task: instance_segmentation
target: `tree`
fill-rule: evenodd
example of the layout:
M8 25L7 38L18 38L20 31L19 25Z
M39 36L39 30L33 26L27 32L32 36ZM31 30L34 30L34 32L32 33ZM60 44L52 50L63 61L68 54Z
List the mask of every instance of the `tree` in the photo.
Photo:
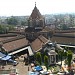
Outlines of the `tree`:
M26 22L25 21L21 21L21 25L25 26L26 24Z
M7 26L7 27L9 31L12 30L16 29L13 27L15 26L9 25Z
M7 20L7 24L12 25L17 25L18 23L17 19L14 17L9 18Z
M67 53L65 49L63 55L66 60L67 57Z
M48 56L45 55L44 58L44 63L48 71L48 67L49 61L48 60Z
M42 50L42 54L41 52L42 58L43 63L44 61L44 56L47 55L48 57L48 49L44 48L46 49Z
M59 51L58 52L59 58L61 61L61 67L62 65L62 61L64 52L65 51L61 50Z
M14 26L10 25L0 25L0 34L8 33L8 31L13 30L14 30Z
M0 33L2 34L3 33L7 33L7 27L4 25L0 25Z
M63 30L67 30L68 29L67 25L63 24L61 28Z
M36 60L41 66L42 63L42 59L41 54L42 53L38 52L36 54Z
M69 49L67 53L67 58L69 71L70 71L71 66L72 54L72 53Z

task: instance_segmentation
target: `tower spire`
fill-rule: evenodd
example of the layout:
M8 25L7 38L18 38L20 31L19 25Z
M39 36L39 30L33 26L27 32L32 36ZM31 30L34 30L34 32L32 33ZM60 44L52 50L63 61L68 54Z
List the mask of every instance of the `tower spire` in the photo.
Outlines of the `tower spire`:
M35 1L35 5L36 7L36 3Z

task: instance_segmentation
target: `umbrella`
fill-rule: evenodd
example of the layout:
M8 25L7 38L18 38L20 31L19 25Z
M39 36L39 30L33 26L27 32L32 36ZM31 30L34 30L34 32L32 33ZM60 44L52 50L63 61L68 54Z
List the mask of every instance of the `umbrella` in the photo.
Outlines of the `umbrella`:
M42 69L42 67L38 66L37 65L34 69L37 71L41 71Z

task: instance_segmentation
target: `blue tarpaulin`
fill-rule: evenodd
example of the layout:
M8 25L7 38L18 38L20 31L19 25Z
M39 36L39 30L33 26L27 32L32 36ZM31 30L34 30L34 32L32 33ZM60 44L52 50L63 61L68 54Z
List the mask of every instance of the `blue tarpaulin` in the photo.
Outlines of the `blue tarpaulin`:
M7 61L14 62L14 60L10 59Z
M14 63L15 63L17 62L11 59L7 60Z
M0 53L0 59L3 57L7 56L1 52Z
M35 66L37 67L33 68L37 71L41 71L43 69L39 66Z
M8 55L7 55L2 58L0 59L3 60L8 60L12 57Z

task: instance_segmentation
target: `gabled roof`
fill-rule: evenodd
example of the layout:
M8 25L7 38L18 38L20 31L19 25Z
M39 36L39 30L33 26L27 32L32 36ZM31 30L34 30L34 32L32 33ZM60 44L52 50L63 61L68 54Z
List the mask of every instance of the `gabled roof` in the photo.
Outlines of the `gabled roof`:
M39 38L39 40L45 44L49 42L50 41L43 36L41 35L37 38Z
M72 37L68 38L70 37L63 37L57 36L53 36L51 39L51 41L55 42L56 41L58 43L64 44L68 44L75 45L75 38L70 38Z
M43 36L41 35L31 43L31 46L34 52L36 52L42 49L42 46L49 42L50 41Z
M30 19L43 19L43 17L39 11L36 6L36 3L35 6L29 18Z
M19 52L18 49L23 49L23 48L28 46L29 45L29 41L24 37L22 36L18 36L20 37L11 38L7 40L7 39L1 42L3 43L2 47L5 51L9 53L17 51ZM43 36L41 35L37 37L34 41L30 43L30 45L34 52L36 52L42 49L42 46L49 42L50 41Z
M8 42L4 44L3 44L2 48L4 48L4 50L8 52L13 51L16 49L18 49L28 45L28 40L25 39L27 38L23 38L21 39L20 39L14 41Z

